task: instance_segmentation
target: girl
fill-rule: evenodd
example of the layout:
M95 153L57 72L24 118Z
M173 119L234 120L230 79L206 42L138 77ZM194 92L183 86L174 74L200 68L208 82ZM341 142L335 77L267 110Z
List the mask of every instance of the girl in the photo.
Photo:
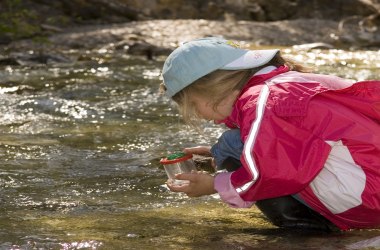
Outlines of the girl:
M169 183L167 187L176 192L183 192L192 197L211 194L218 192L222 200L234 207L250 207L257 201L291 195L295 195L303 203L343 230L354 228L372 228L380 226L380 81L367 81L354 83L337 77L307 73L307 69L283 58L278 50L242 50L233 43L219 38L205 38L186 43L175 50L166 60L163 69L164 87L166 94L177 103L185 120L190 122L199 118L226 124L230 128L238 128L244 145L240 160L242 166L231 172L223 172L213 176L203 172L177 175L177 179L190 180L188 185L176 186Z

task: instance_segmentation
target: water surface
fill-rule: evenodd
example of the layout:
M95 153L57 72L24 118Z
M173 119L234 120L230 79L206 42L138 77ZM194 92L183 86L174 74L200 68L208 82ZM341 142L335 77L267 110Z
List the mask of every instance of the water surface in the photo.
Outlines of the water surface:
M1 66L0 74L0 249L256 249L260 248L315 249L358 249L375 244L380 230L360 230L331 234L292 231L279 229L269 224L257 209L230 209L214 196L190 199L183 195L169 192L162 184L166 181L166 176L158 161L162 156L187 146L213 143L224 129L208 123L202 125L204 133L193 130L182 123L174 107L166 97L157 94L160 81L160 72L164 57L149 61L144 58L127 56L119 51L71 51L64 52L66 56L76 59L73 64L18 66ZM324 73L333 73L340 76L361 80L377 78L380 74L380 51L315 50L306 52L284 47L284 52Z

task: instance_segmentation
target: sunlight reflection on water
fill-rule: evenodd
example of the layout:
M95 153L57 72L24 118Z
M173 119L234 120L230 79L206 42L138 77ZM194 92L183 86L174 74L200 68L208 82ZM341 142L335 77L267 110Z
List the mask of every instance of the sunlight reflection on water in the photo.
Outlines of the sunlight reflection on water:
M302 247L318 247L335 238L334 246L342 247L374 236L378 231L353 232L343 239L338 235L309 237L310 245L299 235L293 235L275 229L263 221L262 215L255 210L230 210L211 197L189 199L184 195L168 192L163 185L167 177L159 161L161 157L184 147L213 144L225 128L209 123L200 124L203 134L183 124L175 108L166 97L158 94L158 86L161 81L160 73L163 57L153 61L116 54L109 50L99 51L88 51L75 66L47 66L25 67L7 66L0 69L0 159L2 163L0 167L1 208L0 221L0 249L34 248L45 249L53 248L68 249L112 249L113 245L125 250L138 246L142 249L178 249L179 244L186 249L204 249L212 245L217 249L263 247L271 246L288 248L298 244ZM284 49L285 54L293 56L325 73L335 73L341 76L361 80L374 78L380 75L380 51L358 51L324 50L299 51ZM167 232L165 228L176 228Z

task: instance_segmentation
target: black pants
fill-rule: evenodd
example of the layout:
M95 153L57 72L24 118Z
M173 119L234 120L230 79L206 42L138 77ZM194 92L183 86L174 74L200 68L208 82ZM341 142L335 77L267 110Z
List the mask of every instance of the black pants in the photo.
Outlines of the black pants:
M324 231L328 232L339 230L336 226L321 215L296 199L292 195L256 201L255 204L271 223L281 228L287 228L300 229ZM230 157L223 162L222 167L223 168L230 172L235 170L241 166L241 164L239 160Z

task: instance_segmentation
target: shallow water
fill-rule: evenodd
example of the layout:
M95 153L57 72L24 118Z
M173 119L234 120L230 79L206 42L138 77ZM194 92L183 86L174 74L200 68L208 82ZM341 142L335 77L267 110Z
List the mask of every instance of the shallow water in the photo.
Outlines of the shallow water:
M0 68L0 216L0 249L255 249L259 248L314 249L362 249L366 247L380 247L380 230L361 230L330 234L281 230L267 223L259 211L254 208L242 210L229 208L214 197L191 199L179 194L168 192L162 184L166 181L166 176L158 161L162 156L187 146L213 143L224 129L211 124L203 124L205 134L200 134L182 124L175 109L166 98L157 94L161 68L164 58L148 61L143 58L126 56L112 51L73 51L65 51L66 56L77 59L74 64L59 65L7 66ZM315 65L319 71L360 80L376 78L380 75L380 51L368 51L316 50L305 52L284 48L284 52L310 65Z

